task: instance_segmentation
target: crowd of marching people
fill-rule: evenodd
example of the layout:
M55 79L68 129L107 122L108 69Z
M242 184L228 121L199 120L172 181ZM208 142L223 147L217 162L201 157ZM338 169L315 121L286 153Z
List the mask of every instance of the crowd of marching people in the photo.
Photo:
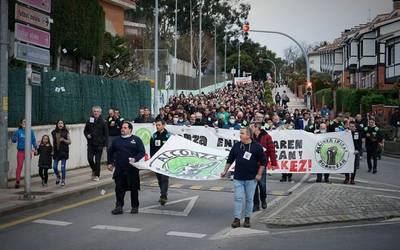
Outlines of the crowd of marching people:
M355 175L365 148L368 167L368 172L377 173L377 163L382 151L384 139L381 130L376 124L376 115L372 113L364 115L358 114L354 117L342 112L336 113L325 106L316 112L305 109L289 110L290 99L285 90L272 87L263 82L252 81L243 83L232 84L207 94L203 93L196 95L191 94L187 96L182 93L177 96L171 96L167 105L159 109L158 117L153 117L148 107L140 108L138 116L130 121L124 119L117 108L108 109L108 116L103 119L101 106L93 106L91 115L85 124L84 133L88 145L87 159L92 171L92 181L99 181L101 160L104 147L108 149L108 170L113 171L113 178L116 184L116 206L112 213L121 214L123 210L125 191L131 191L131 213L137 213L139 205L138 192L140 185L138 170L129 166L144 157L145 153L144 145L140 138L132 134L132 123L154 123L157 130L150 139L150 156L154 155L170 137L170 133L166 130L166 125L189 126L204 126L219 129L240 130L240 142L236 143L231 150L222 177L226 176L231 163L236 162L234 175L235 199L235 218L231 227L239 227L242 208L242 201L246 199L244 227L250 227L250 213L266 207L266 168L259 165L266 166L269 162L273 167L277 165L276 153L273 138L267 133L273 130L303 130L310 133L320 134L334 132L351 131L355 149L354 173L345 174L344 184L355 184ZM57 185L65 186L66 172L66 162L69 156L70 135L63 120L59 120L50 135L44 135L38 144L32 130L32 145L34 154L39 156L39 172L43 186L47 186L49 169L53 168ZM13 136L12 141L17 144L17 156L18 162L15 187L18 188L24 159L24 137L25 121L21 120L20 126ZM167 203L168 183L168 176L157 174L161 194L159 202L163 205ZM316 182L329 182L329 174L317 174ZM292 182L292 173L284 173L281 178L280 182ZM391 122L400 127L399 110L396 110ZM267 91L269 96L274 92L274 101L266 101ZM61 176L57 168L61 162Z

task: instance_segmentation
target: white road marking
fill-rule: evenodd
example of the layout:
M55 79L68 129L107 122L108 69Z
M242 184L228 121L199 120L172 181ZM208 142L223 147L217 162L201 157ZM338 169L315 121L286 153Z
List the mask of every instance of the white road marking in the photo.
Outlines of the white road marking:
M32 221L33 223L44 224L59 226L67 226L73 223L68 222L52 220L39 219L37 220Z
M197 239L203 238L207 235L205 234L194 233L184 232L171 231L166 234L166 235L171 236L185 237L192 238L199 238Z
M380 182L376 182L363 179L356 178L355 182L356 181L357 182L369 184L373 184L386 186L396 188L400 188L400 186L398 185L389 184ZM344 180L344 178L338 177L330 177L330 179L343 180Z
M193 208L199 196L195 196L187 198L169 202L167 202L167 206L169 204L175 204L184 201L190 200L190 201L186 207L183 212L160 209L153 209L156 208L162 208L162 206L158 204L142 208L139 209L139 212L143 213L158 214L163 215L182 216L188 216L191 211Z
M118 231L133 232L138 232L142 230L143 229L138 228L124 227L117 226L103 225L97 225L92 227L91 228L91 229L106 230Z

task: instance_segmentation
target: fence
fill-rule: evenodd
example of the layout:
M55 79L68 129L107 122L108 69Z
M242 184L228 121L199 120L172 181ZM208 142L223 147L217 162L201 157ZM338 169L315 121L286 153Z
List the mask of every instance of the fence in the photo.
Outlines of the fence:
M62 119L67 123L82 123L89 117L92 106L98 105L105 109L102 114L106 116L107 108L111 107L115 107L119 108L124 118L132 118L136 117L139 107L151 105L151 90L148 81L138 81L130 82L121 80L104 78L100 76L88 75L83 75L67 72L50 71L46 73L42 73L42 82L40 87L33 87L32 96L32 121L33 125L51 124L55 123L58 119ZM25 93L25 70L17 69L13 69L9 71L9 126L17 126L20 118L24 117Z

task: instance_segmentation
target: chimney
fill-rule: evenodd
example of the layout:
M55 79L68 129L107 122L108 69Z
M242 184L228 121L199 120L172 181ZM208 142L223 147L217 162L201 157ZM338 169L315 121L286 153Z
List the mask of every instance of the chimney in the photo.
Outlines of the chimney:
M396 10L400 9L400 0L393 0L393 10Z

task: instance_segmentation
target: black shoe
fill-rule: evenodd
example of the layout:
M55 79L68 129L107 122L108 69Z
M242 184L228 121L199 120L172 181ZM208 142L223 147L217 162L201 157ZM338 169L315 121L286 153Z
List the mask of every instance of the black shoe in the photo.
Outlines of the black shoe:
M260 210L259 206L253 206L253 212L259 211Z
M56 184L57 186L60 182L61 180L58 176L56 180Z
M288 177L288 182L291 182L292 180L292 178L290 177Z
M326 183L329 183L329 179L324 179L325 184Z
M355 183L354 179L353 181L352 179L350 182L351 185L354 185Z
M139 209L137 208L139 207L133 207L130 212L132 214L137 214Z
M282 178L281 180L280 178L280 182L286 182L288 180L286 178Z
M245 220L243 226L246 228L250 228L250 218L249 217L245 217Z
M15 182L15 189L19 189L20 185L18 181L16 184Z
M45 183L43 179L42 181L41 184L42 182L42 187L45 187Z
M262 201L262 208L265 209L267 208L267 202L266 201Z
M368 169L368 172L371 172L371 169Z
M349 183L349 179L347 178L346 178L343 183L346 184L348 184Z
M240 220L241 219L235 218L231 225L232 228L236 228L240 227Z
M160 197L159 202L163 207L167 202L167 197Z
M377 169L374 169L372 173L375 174L377 173Z
M114 215L124 214L123 213L123 208L118 206L119 207L117 207L113 210L110 212Z
M322 182L322 179L318 179L317 177L316 182L318 183Z

